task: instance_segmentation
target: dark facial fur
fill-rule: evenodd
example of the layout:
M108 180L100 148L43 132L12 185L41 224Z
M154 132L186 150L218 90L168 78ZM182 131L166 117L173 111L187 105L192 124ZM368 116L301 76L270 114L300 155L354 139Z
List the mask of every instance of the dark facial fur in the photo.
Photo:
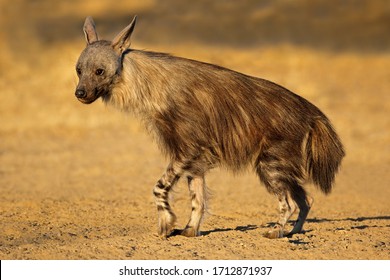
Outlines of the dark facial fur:
M76 96L78 100L86 104L89 104L95 101L96 99L109 93L110 88L120 71L120 57L114 52L109 41L97 41L87 46L81 54L76 65L76 71L79 78L79 82L76 91Z

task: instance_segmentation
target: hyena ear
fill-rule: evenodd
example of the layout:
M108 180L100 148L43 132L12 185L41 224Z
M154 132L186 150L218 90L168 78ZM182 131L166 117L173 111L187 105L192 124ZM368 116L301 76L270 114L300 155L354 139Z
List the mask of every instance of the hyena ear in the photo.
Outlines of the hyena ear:
M96 41L98 41L98 36L96 31L95 24L92 18L93 17L87 17L84 24L83 29L87 43L88 44L90 44Z
M130 38L135 26L137 17L135 15L131 23L126 27L113 39L112 44L113 49L119 54L122 55L124 51L125 51L130 48L131 43Z

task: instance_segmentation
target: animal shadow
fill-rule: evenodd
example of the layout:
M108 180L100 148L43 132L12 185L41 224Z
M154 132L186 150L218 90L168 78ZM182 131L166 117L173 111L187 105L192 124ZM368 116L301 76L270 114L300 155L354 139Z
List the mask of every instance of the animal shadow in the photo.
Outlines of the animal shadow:
M363 222L372 221L389 220L390 222L390 216L375 216L371 217L364 217L350 218L352 217L336 219L318 218L307 219L306 222L309 223L329 223L346 222L350 221L351 222L358 223L362 223L360 224L354 225L349 228L352 229L357 229L362 230L367 228L380 227L390 227L390 224L386 225L377 225L379 224L369 225ZM335 229L341 230L345 230L345 228L337 228Z
M202 231L200 232L200 236L205 236L209 235L213 233L223 232L227 232L236 231L245 232L258 229L260 227L256 225L247 225L243 226L238 226L234 228L218 228L206 231ZM170 237L175 236L181 235L182 230L180 229L175 229L170 235Z
M336 219L320 218L310 218L305 221L309 224L312 223L332 223L348 221L355 222L359 222L381 220L390 220L390 216L375 216L371 217L362 217L352 218L352 217ZM265 226L251 225L238 226L234 228L217 228L210 230L200 232L200 236L207 236L214 233L227 232L238 231L242 232L246 232L258 229L263 229L272 228L275 223L267 223ZM362 225L351 226L350 229L358 229L362 230L367 228L376 227L389 227L390 229L390 224L385 226L371 225L362 224ZM176 229L170 234L169 238L170 237L181 235L182 229ZM306 234L314 230L309 229L307 230L303 230L298 234ZM301 242L300 240L296 240L292 243L301 244L306 244L306 242ZM295 234L287 234L286 237L291 239ZM290 226L294 225L294 221L289 222ZM337 230L346 230L343 228L334 228Z
M258 229L260 227L256 225L246 225L244 226L238 226L234 228L217 228L212 230L206 231L201 231L200 235L202 236L206 236L213 233L221 232L225 232L236 231L245 232Z

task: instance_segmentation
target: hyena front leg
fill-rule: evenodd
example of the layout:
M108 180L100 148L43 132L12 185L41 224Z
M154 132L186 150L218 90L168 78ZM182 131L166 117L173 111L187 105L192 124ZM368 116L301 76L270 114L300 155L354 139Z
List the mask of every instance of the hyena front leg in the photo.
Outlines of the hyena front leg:
M176 219L176 217L171 208L168 201L169 199L169 192L174 186L180 178L180 171L175 169L173 164L171 163L168 167L166 171L161 178L154 187L153 192L158 212L158 234L163 237L167 237L172 232Z
M205 180L204 176L188 176L188 182L191 199L192 209L190 220L181 234L188 237L193 237L199 235L199 228L204 212L206 211L207 195Z

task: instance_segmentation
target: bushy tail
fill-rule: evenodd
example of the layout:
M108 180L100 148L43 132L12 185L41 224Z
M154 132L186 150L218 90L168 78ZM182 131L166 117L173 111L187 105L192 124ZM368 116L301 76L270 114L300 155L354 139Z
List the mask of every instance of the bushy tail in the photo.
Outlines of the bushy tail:
M332 184L341 162L341 161L345 154L343 146L340 140L329 121L325 118L321 118L316 120L308 137L306 145L307 167L309 174L315 185L316 185L326 194L330 193L332 188Z

